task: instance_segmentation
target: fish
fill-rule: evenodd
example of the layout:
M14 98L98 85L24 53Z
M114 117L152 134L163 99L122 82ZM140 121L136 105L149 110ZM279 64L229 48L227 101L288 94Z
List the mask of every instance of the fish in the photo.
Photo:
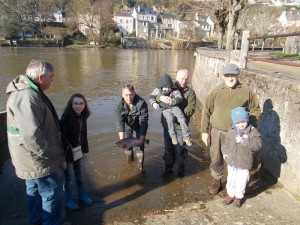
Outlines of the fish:
M125 138L121 140L120 140L117 142L115 144L116 147L124 149L127 149L131 147L140 147L140 145L138 145L139 141L139 139L137 138L127 137L129 138ZM147 139L145 139L144 144L150 145L149 144L150 141Z

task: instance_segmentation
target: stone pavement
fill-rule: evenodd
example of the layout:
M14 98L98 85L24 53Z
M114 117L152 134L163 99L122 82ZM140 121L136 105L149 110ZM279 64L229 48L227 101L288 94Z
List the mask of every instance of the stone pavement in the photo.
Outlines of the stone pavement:
M268 74L272 74L281 76L283 78L290 78L299 80L300 78L300 67L277 64L276 62L285 62L287 61L273 60L274 63L267 62L261 61L257 61L253 59L249 59L247 63L247 68L250 69L259 70L267 73ZM267 52L261 53L263 52L257 52L253 53L250 53L251 56L257 56L262 59L269 59L270 57ZM291 62L295 65L300 65L300 61L293 61Z
M246 224L253 225L300 225L300 202L295 199L292 195L279 185L276 186L268 189L256 196L247 200L241 208L237 208L232 205L225 206L221 203L223 198L219 195L214 196L212 199L205 202L200 200L194 203L189 203L167 211L143 216L143 221L116 222L113 224L126 225L140 224L153 225L167 224L178 225L194 224L205 225L215 225L219 224L226 225L242 225Z

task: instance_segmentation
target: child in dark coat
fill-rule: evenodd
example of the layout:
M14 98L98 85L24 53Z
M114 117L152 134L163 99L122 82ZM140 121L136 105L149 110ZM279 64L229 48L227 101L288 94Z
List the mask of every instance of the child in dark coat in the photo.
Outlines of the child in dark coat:
M172 140L172 145L177 145L178 143L174 121L175 116L181 127L183 139L188 146L193 145L190 139L191 133L190 135L190 130L186 121L186 119L182 111L178 106L183 99L180 92L177 88L168 74L164 74L161 78L160 82L157 86L152 92L150 96L150 104L156 109L162 109L163 111L162 113L165 118L167 122L168 127L168 131ZM170 100L168 104L163 102L157 103L156 98L159 97L166 97Z
M249 116L244 107L237 107L231 111L231 116L233 125L231 130L228 131L226 138L225 143L222 148L223 157L227 163L228 174L226 187L228 195L223 202L226 206L234 202L235 207L241 207L243 196L244 198L245 189L250 177L249 170L252 168L254 153L261 149L261 139L260 134L249 122Z

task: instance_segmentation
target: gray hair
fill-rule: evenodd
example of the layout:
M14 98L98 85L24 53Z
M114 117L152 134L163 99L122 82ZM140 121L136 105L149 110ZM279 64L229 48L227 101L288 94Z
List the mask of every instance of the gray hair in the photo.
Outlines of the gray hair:
M34 60L31 60L26 70L26 75L33 80L37 80L40 75L44 76L48 76L54 73L54 68L50 63L46 62L47 61L32 59Z
M134 87L131 85L130 84L123 86L122 91L122 92L127 89L128 90L131 92L134 92L135 94L135 90Z
M186 75L187 73L188 77L190 75L188 70L186 69L181 69L177 71L176 74L176 79L179 75L183 74Z

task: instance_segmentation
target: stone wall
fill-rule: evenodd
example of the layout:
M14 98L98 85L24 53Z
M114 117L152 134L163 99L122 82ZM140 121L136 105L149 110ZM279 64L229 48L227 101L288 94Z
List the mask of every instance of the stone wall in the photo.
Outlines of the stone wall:
M262 112L258 125L260 131L262 136L262 172L270 174L277 180L287 189L300 196L300 152L299 148L300 130L300 118L299 114L300 108L300 80L288 78L282 74L277 74L248 69L241 69L241 82L246 83L254 89L259 98ZM198 48L195 53L196 61L194 71L192 78L192 85L199 101L203 105L208 94L214 87L222 82L222 70L224 65L228 63L228 51L211 50Z

